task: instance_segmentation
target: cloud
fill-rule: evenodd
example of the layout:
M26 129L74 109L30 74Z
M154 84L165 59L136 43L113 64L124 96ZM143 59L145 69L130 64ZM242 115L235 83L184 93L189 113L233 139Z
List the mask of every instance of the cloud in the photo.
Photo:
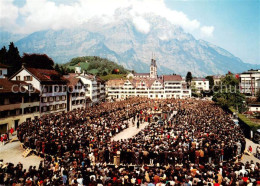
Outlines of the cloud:
M200 29L202 36L210 37L213 36L214 27L212 26L204 26L200 28Z
M24 7L18 7L11 1L5 0L1 0L0 5L4 5L7 13L5 16L1 11L0 16L0 20L6 20L11 23L10 25L6 24L1 24L0 26L5 29L12 32L26 33L30 33L41 30L52 29L56 30L68 28L74 28L83 24L87 24L92 19L99 20L99 23L106 24L117 20L125 16L130 16L137 30L143 33L148 33L150 30L150 24L145 18L146 15L152 14L160 16L166 19L173 24L181 26L185 31L190 32L200 30L206 35L212 35L215 27L209 26L201 26L199 21L195 19L189 19L185 13L178 11L169 9L163 0L105 0L85 0L71 1L67 1L56 3L52 0L26 0ZM18 15L22 16L23 24L19 24L18 28L16 22ZM120 15L116 14L119 10L124 10ZM16 27L16 29L10 29ZM10 12L6 10L11 10Z
M18 7L17 7L13 5L13 1L7 0L1 0L0 3L0 28L5 28L6 30L10 30L11 33L14 30L12 29L16 29L16 20L18 17Z
M135 17L133 20L133 22L137 30L141 32L146 34L147 33L150 31L150 25L144 18L140 17Z

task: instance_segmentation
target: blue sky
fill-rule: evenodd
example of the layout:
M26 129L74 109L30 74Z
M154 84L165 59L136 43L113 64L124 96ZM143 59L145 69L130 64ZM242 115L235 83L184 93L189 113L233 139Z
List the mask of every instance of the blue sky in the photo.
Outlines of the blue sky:
M245 62L251 63L260 64L260 0L219 0L181 1L177 1L167 0L166 4L169 8L185 12L185 14L190 18L199 20L203 24L209 24L214 26L214 36L204 39L227 50L234 54L236 56L241 58ZM198 39L199 35L194 34Z
M142 32L149 32L149 24L142 18L142 11L145 13L153 12L168 19L171 23L181 25L187 33L188 32L194 35L196 39L203 39L221 47L227 50L244 61L250 63L260 64L260 1L258 0L164 0L80 0L76 1L70 0L0 0L0 29L11 32L18 32L28 34L32 32L47 29L58 29L67 28L67 25L74 23L70 26L77 26L94 16L111 16L117 8L121 8L132 7L131 14L135 16L134 18L137 28Z

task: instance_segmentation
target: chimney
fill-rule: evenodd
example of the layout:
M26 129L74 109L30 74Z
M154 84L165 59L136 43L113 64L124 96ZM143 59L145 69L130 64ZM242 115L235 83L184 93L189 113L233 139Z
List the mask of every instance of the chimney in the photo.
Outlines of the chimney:
M25 63L22 63L22 68L25 68Z

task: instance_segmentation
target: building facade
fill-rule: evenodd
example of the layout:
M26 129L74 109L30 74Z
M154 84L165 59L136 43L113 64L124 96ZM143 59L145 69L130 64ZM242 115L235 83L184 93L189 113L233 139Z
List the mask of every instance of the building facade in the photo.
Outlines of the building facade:
M85 89L86 107L90 107L91 106L99 103L105 100L105 95L106 97L105 90L105 82L98 77L93 75L83 73L78 73L78 74L77 78L81 79L82 83L83 82ZM78 71L80 72L79 68Z
M239 79L240 83L239 84L240 88L240 92L246 94L246 95L255 96L260 89L260 70L249 70L246 72L244 72L239 75Z
M8 131L12 128L16 130L19 125L24 122L32 120L40 116L39 108L40 104L39 93L38 91L33 90L31 85L27 83L19 81L12 81L5 79L0 79L0 134L4 133Z
M186 82L182 78L180 75L166 75L158 76L157 71L156 59L151 59L150 73L140 73L130 74L127 80L119 79L109 80L106 84L106 93L109 99L124 99L130 97L145 97L158 99L173 98L186 98L191 97L191 89L187 88Z
M70 74L68 75L64 75L64 78L68 81L67 86L67 111L70 111L78 109L82 109L86 107L85 91L85 87L83 81L82 83L81 79L77 78L77 74Z
M123 99L131 97L145 97L158 99L173 98L186 98L191 97L191 90L187 88L186 84L179 75L165 75L158 78L136 78L124 80L123 79L109 80L106 84L106 93L109 99Z
M9 79L13 81L17 80L19 81L23 81L27 83L30 83L34 88L36 90L40 92L40 114L43 115L53 113L57 113L66 112L67 110L67 81L61 77L59 73L54 70L30 68L23 67Z
M248 110L252 112L260 112L260 102L255 102L257 103L250 103L248 106Z
M193 90L195 90L196 93L201 93L203 91L209 91L209 80L204 78L193 78L191 82L191 86Z
M0 63L0 79L6 78L4 77L7 76L7 66L3 64Z

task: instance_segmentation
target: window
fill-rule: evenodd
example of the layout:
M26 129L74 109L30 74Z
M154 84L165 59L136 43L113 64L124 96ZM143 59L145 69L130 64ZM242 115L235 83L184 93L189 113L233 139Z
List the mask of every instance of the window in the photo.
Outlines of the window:
M52 93L52 86L48 86L48 92L51 93Z
M49 102L53 102L54 98L53 100L53 97L49 97Z
M47 97L42 97L42 102L45 103L47 102Z
M47 93L47 89L48 90L46 86L42 86L43 90L43 93Z
M0 72L0 76L3 74L1 69Z
M60 100L59 96L56 96L56 101L59 101Z
M4 86L0 85L0 89L3 89L3 87Z
M55 86L54 90L55 92L59 92L59 86Z
M24 76L24 81L32 81L32 76Z
M53 109L53 105L50 105L49 108L50 111L54 110Z
M16 80L19 81L20 81L20 76L16 76Z

